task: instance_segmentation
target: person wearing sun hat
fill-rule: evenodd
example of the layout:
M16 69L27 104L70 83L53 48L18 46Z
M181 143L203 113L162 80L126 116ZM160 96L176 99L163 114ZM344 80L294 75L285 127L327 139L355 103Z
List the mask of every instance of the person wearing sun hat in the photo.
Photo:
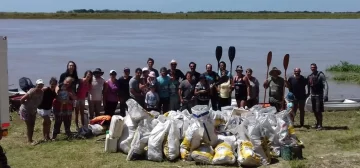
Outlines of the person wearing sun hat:
M92 119L100 115L102 100L104 84L105 84L105 79L102 77L104 73L100 68L96 68L93 72L93 78L91 82L91 88L88 95L89 101L89 118Z
M173 60L170 61L170 70L169 68L167 74L170 76L173 71L175 74L175 78L178 82L180 78L183 80L185 80L185 76L183 72L181 70L177 69L177 61L173 59Z
M269 73L270 77L264 81L263 86L266 89L270 88L269 89L269 101L270 105L276 107L277 111L280 111L282 108L282 102L284 93L283 92L283 87L287 85L287 81L283 79L285 78L280 77L281 73L281 71L275 67L273 67Z

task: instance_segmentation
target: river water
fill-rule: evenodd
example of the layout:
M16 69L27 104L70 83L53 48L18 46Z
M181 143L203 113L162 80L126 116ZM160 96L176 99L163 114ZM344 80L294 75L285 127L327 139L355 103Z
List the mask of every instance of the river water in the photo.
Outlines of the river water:
M263 82L266 77L266 56L269 51L273 51L273 60L271 65L283 70L282 64L283 56L288 53L290 54L290 62L287 75L291 75L293 68L300 67L303 75L308 75L310 71L310 63L317 63L319 70L324 70L327 66L338 63L342 60L360 64L360 20L0 20L0 35L8 36L9 48L8 58L9 70L9 83L18 86L18 79L23 76L31 78L34 82L38 77L48 81L51 76L59 77L66 67L67 61L72 60L78 64L79 77L88 69L92 70L98 66L105 71L105 78L111 69L117 70L120 74L124 67L130 67L133 73L136 67L145 67L148 56L155 59L155 66L158 70L163 66L169 67L169 61L175 58L178 62L178 67L185 72L188 68L188 64L191 60L197 63L199 72L204 72L206 63L218 64L215 58L215 47L219 45L224 48L223 59L230 66L227 51L229 46L236 46L236 57L234 62L233 69L238 65L255 70L253 75ZM329 98L360 97L360 90L357 85L337 83L329 80ZM264 89L261 89L260 95L262 98Z

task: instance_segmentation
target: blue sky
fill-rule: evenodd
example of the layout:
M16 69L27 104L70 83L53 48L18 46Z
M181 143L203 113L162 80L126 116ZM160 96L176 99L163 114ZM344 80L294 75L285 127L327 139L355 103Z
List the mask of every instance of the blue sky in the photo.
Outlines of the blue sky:
M22 12L54 12L60 10L83 9L105 9L138 10L149 10L165 12L189 11L200 10L233 10L256 11L262 10L289 11L301 11L305 10L312 11L312 10L319 11L360 11L360 0L101 0L27 0L1 0L0 11L13 12L13 11Z

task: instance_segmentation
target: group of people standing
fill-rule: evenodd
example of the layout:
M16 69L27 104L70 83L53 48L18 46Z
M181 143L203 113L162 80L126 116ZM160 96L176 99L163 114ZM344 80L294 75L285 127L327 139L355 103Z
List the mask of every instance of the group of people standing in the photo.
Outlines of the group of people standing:
M51 121L49 115L53 112L55 121L51 138L55 139L60 132L61 125L64 124L66 134L70 136L71 132L70 129L73 111L75 111L75 123L77 128L84 125L84 119L85 103L88 99L89 115L90 119L100 115L100 112L104 106L105 115L113 116L118 106L120 106L120 115L125 116L127 108L126 101L131 98L138 102L142 107L148 110L155 110L163 113L172 110L182 110L187 109L191 114L191 107L198 105L211 105L213 110L220 110L222 107L231 105L232 91L234 93L238 108L250 108L259 103L259 82L256 78L252 76L253 71L249 67L244 75L243 67L239 65L235 68L236 75L233 76L231 72L226 69L226 62L219 62L219 71L215 73L211 64L207 64L204 74L196 71L197 64L193 62L189 62L189 70L184 74L181 70L177 69L177 62L171 59L170 68L162 67L160 72L153 67L154 63L154 59L150 58L147 61L147 66L143 68L136 68L134 76L130 76L130 68L124 68L122 76L118 78L116 70L109 71L109 77L106 81L103 77L104 73L99 67L93 71L87 70L83 76L79 78L75 62L69 61L66 67L66 71L60 75L59 81L53 77L49 82L49 86L44 88L44 82L40 79L36 81L36 87L27 92L21 99L21 106L19 112L22 119L26 122L28 141L31 143L35 143L32 138L35 124L36 113L43 117L43 134L45 140L50 140L50 133ZM317 122L316 127L317 128L322 126L322 117L321 113L323 109L324 86L325 78L323 74L318 72L315 64L311 64L312 74L306 78L300 75L300 68L295 68L293 76L288 79L280 77L281 71L274 67L269 73L271 77L263 83L264 88L269 88L269 100L270 104L280 110L282 109L281 105L283 101L283 90L284 86L288 87L290 92L294 94L293 104L295 113L298 107L300 111L300 125L303 126L304 122L304 109L306 97L311 94L311 98ZM305 91L306 86L308 86L308 95Z

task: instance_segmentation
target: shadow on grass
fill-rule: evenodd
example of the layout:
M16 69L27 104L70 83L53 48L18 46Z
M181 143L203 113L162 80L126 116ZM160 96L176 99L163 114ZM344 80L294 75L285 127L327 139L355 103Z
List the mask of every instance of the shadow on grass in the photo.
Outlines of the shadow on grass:
M347 126L323 126L323 130L349 130L349 127Z

